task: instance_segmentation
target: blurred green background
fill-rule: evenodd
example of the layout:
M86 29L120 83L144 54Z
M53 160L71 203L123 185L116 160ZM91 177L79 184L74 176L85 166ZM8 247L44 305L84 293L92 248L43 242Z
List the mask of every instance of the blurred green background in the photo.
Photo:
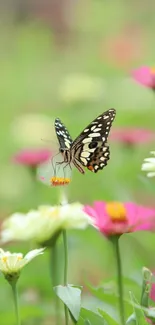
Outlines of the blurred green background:
M131 77L131 70L144 64L154 67L154 30L155 26L154 13L155 5L154 1L113 1L91 0L71 1L67 0L55 1L9 1L1 2L0 27L0 104L1 108L0 131L0 193L1 219L16 211L28 211L44 203L53 204L59 203L59 188L50 188L37 181L35 186L27 167L13 164L12 157L19 149L28 148L33 144L33 134L41 146L45 144L58 151L54 134L53 123L55 118L59 117L70 131L73 138L77 136L95 117L111 107L116 108L117 114L113 126L118 128L123 126L138 127L154 130L155 112L155 96L152 91L137 84ZM71 183L68 187L68 196L69 202L91 203L95 200L108 200L131 201L154 206L154 196L142 182L141 165L145 157L149 156L149 151L154 149L154 143L147 143L143 145L126 146L120 143L115 143L110 140L111 158L107 167L102 171L96 174L87 171L84 176L74 169ZM69 231L69 249L70 257L69 282L84 285L83 304L94 306L94 299L89 295L86 283L90 282L94 285L100 285L102 281L111 279L115 274L111 249L107 241L92 228L85 231ZM24 270L19 283L23 323L27 325L42 324L46 325L54 323L52 296L48 265L49 254L47 251L44 256L35 260ZM123 271L126 277L132 279L135 292L139 293L139 284L141 280L141 267L145 265L153 269L155 265L154 256L155 235L148 232L121 236L121 251L123 258ZM1 324L14 324L12 299L9 287L1 276L0 283L0 314ZM51 134L43 131L48 128L27 126L24 141L21 135L22 126L17 127L21 117L28 114L45 115L50 118ZM7 249L25 252L30 249L29 245L20 244L7 246ZM60 240L59 246L60 256L60 279L63 266L63 254Z

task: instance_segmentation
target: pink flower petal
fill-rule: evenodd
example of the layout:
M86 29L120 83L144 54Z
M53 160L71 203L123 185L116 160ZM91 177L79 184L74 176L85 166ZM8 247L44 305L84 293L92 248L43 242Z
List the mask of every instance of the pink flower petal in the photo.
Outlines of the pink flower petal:
M96 226L97 226L102 233L106 236L108 236L116 234L122 234L128 232L132 232L142 230L152 231L155 230L155 209L135 204L131 202L127 202L123 204L126 211L126 215L123 221L122 216L122 211L119 213L121 213L120 218L117 219L117 214L116 214L113 219L113 216L107 214L106 207L106 202L99 201L95 201L93 207L89 206L85 206L85 212L92 216L95 221Z
M153 88L152 87L152 77L151 73L150 68L146 66L143 66L139 68L132 71L132 76L134 80L143 85L147 87Z
M15 154L13 158L13 162L17 163L18 164L26 165L31 166L36 166L46 161L51 157L52 153L48 149L42 148L44 149L25 149L20 151L16 154Z
M124 128L115 128L111 131L110 138L114 141L118 141L125 144L139 144L148 143L154 140L155 140L155 134L153 131L145 129L135 128L131 128L128 127Z

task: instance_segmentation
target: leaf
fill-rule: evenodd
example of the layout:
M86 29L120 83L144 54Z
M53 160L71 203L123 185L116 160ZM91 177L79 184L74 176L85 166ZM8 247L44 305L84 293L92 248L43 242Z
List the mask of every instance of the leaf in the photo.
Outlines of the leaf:
M109 293L105 292L105 289L102 287L98 288L94 288L90 286L88 286L92 294L96 297L102 301L102 307L100 306L102 309L103 310L110 315L111 315L111 317L117 321L119 320L119 314L117 306L118 304L118 298L115 293L114 291L113 291Z
M98 312L103 316L104 320L106 320L108 324L109 325L119 325L119 323L108 314L104 311L100 309L98 309Z
M136 325L137 324L136 321L136 317L134 313L131 315L130 316L127 320L126 325Z
M139 325L148 325L148 323L147 323L145 315L143 310L138 303L132 292L130 292L130 297L134 311L134 316L135 314L136 323L134 324ZM127 324L129 324L128 322Z
M96 313L91 311L91 310L85 308L81 308L80 315L77 325L97 325L95 324L100 325L108 325L106 321L104 321L104 319Z
M95 288L94 288L89 285L88 287L90 291L94 296L103 301L107 303L108 304L113 304L111 305L115 304L114 305L118 302L118 298L113 291L109 293L106 292L103 287Z
M146 314L149 319L155 322L155 308L150 308L148 309Z
M78 321L80 312L81 304L81 288L71 285L63 286L59 285L55 287L54 286L54 291L55 291L57 296L61 299L64 304L66 305L70 312L76 322Z
M84 323L84 325L91 325L90 321L87 319L86 319Z

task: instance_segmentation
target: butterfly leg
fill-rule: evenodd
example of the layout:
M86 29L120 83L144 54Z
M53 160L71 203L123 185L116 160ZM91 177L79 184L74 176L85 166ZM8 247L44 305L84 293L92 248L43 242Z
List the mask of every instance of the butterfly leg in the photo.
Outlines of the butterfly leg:
M66 163L67 164L63 167L64 177L65 178L66 178L65 173L65 168L69 165L71 172L72 170L72 168L70 162Z
M55 161L54 162L56 155L57 157L60 153L59 152L51 158L51 162L54 173L54 176L56 176L56 166L57 162L56 164Z
M58 166L56 174L58 174L59 171L62 164L64 164L64 161L60 162L56 162L56 168ZM63 169L64 169L64 168L63 167Z

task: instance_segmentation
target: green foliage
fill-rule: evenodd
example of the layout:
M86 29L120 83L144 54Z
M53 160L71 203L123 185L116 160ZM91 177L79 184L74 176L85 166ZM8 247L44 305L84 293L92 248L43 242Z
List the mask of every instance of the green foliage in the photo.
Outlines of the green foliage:
M145 314L143 310L138 303L132 292L130 292L130 297L134 312L133 316L128 320L130 321L127 321L127 324L131 324L133 323L134 325L134 316L135 318L135 324L138 325L145 325L149 324L147 323Z
M104 311L100 309L98 309L98 311L100 314L101 315L102 315L104 320L107 321L108 325L119 325L119 323L108 314Z
M67 307L75 320L77 322L79 317L81 305L81 288L79 288L73 285L69 285L69 284L66 286L61 286L61 285L54 287L54 289L57 295Z
M78 325L91 325L95 324L100 325L107 325L107 324L103 318L97 314L88 309L84 308L81 308L79 320L77 324Z

